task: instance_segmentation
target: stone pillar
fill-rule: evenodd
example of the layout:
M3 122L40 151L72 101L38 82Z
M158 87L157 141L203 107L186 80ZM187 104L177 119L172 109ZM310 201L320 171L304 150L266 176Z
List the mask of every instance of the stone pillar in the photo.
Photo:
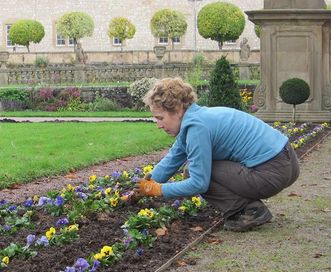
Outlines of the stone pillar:
M85 72L85 65L83 64L75 64L74 69L74 78L75 82L84 83L86 81Z
M297 121L331 121L331 96L330 73L330 39L331 11L324 9L325 5L325 1L315 0L265 0L264 5L265 9L254 11L247 11L248 18L256 24L261 25L261 33L260 37L261 45L261 81L254 94L254 99L255 103L259 109L256 115L262 119L268 121L273 121L280 120L287 121L291 120L292 105L285 104L281 99L279 95L279 87L287 79L295 77L305 80L310 86L311 90L311 94L308 100L304 103L297 106Z
M8 52L4 50L0 50L0 84L1 86L6 85L8 85L8 75L7 66L6 66L9 56L9 52Z

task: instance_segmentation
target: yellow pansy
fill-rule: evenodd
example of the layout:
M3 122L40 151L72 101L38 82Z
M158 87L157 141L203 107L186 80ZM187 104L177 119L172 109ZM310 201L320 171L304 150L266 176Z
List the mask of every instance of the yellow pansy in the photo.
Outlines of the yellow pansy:
M101 253L102 253L106 255L112 255L113 254L113 250L111 246L105 246L101 249Z
M68 232L69 231L78 231L79 229L78 225L76 224L74 224L67 227Z
M103 253L98 253L93 256L93 257L95 260L99 260L103 259L106 255Z
M10 257L6 256L2 258L2 263L6 265L10 264L9 263L9 258Z
M45 233L47 234L45 234L48 240L51 240L53 236L56 232L55 228L53 227L52 227Z
M39 200L39 196L38 195L34 195L33 198L34 203L37 203Z
M95 187L95 185L91 184L89 184L88 187L89 190L93 190Z
M67 189L70 191L74 191L74 187L69 183L67 186Z
M143 209L139 211L138 214L140 216L147 216L147 212Z
M195 205L196 207L200 207L201 205L201 198L199 197L192 197L192 201Z
M187 208L184 206L180 206L178 209L184 213L185 213L185 212Z
M98 199L102 197L102 194L99 190L99 192L95 194L95 198Z
M111 191L111 188L109 187L105 189L105 195L109 195Z
M153 166L152 165L148 165L144 167L143 168L143 174L146 175L146 174L151 172L153 170Z
M128 178L129 176L128 172L126 171L124 171L123 170L122 175L124 178Z
M119 197L120 196L120 192L117 190L116 189L115 193L114 193L116 197Z
M111 197L113 198L110 198L110 204L112 207L116 207L118 204L118 198L117 197L115 198Z
M89 182L93 183L94 182L96 181L97 177L96 175L91 175L89 178Z
M154 217L154 213L151 209L145 208L147 209L143 209L139 211L138 215L141 216L150 217L150 218Z

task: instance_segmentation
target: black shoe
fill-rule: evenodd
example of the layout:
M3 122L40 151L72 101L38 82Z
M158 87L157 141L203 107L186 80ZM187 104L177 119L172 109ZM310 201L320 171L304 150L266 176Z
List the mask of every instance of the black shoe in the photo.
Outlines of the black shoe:
M264 224L268 222L272 219L272 215L268 208L261 202L257 202L260 204L256 207L252 207L252 205L250 205L251 207L245 209L233 215L226 219L223 228L226 230L234 231L239 232L243 232L248 231L257 226L263 225Z

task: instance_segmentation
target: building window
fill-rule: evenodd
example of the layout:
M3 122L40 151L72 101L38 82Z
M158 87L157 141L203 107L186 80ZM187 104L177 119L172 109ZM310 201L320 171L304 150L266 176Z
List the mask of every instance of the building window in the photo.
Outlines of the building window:
M121 38L115 37L113 37L113 45L117 46L122 45L122 43L120 39Z
M74 39L73 38L69 38L68 41L68 45L70 46L74 46Z
M231 45L235 45L237 42L237 40L229 40L224 42L226 43L224 44Z
M56 39L56 46L65 46L66 42L65 44L65 38L61 35L57 34Z
M56 37L56 46L66 46L66 45L70 46L74 46L74 39L72 38L67 39L62 36L63 35L57 34Z
M6 46L9 47L13 47L14 45L11 41L9 37L9 32L12 25L6 25Z
M180 37L174 37L173 39L172 37L172 42L175 44L179 44L180 42Z
M159 44L168 44L168 37L160 37L159 40Z

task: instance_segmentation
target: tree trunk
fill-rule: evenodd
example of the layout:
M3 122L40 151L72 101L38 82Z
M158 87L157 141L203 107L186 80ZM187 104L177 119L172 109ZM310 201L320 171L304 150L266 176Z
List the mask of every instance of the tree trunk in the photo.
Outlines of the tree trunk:
M297 105L293 104L292 118L292 122L295 123L295 116L296 106Z

